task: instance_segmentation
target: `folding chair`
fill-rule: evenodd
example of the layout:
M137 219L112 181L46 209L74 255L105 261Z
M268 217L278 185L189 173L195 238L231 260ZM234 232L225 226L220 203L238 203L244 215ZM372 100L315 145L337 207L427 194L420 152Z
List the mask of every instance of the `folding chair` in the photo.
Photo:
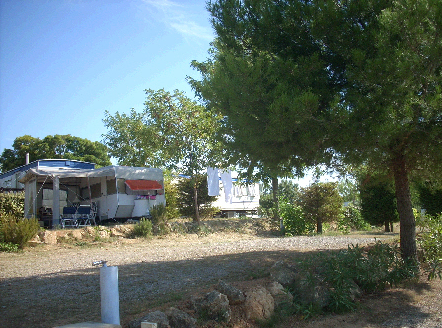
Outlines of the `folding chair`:
M60 218L60 220L62 228L69 227L78 227L78 224L76 212L76 208L74 207L63 207L63 213Z
M92 210L90 205L80 205L77 210L77 214L78 226L88 226L92 225L92 222L95 226L95 215L93 211Z

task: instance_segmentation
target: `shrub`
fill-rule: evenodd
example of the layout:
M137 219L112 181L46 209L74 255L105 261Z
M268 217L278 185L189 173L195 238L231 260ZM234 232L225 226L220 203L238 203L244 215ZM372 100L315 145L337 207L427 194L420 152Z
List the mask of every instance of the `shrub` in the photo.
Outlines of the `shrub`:
M152 223L149 219L141 218L139 222L135 225L132 231L132 236L135 237L140 237L147 238L151 236L152 234Z
M37 219L18 219L12 216L0 216L0 242L17 244L18 248L22 249L27 243L30 240L36 235L40 228L39 224Z
M358 207L350 203L345 209L338 223L338 230L344 233L349 233L353 230L369 230L370 226L362 217L359 207Z
M417 224L420 230L417 236L417 240L421 251L421 260L425 265L425 269L429 280L438 277L442 280L442 213L438 216L425 215L421 216L416 216L417 220Z
M25 197L24 192L20 192L14 193L0 193L0 216L7 216L19 219L24 217L24 205Z
M313 283L318 284L328 289L329 298L328 305L323 309L334 312L347 312L355 309L357 304L355 301L358 289L364 292L373 292L383 290L389 286L392 286L411 278L417 277L418 273L418 268L416 263L406 262L402 259L399 247L396 245L384 244L379 242L370 247L364 248L357 246L349 246L347 250L343 250L338 252L322 253L312 255L299 262L300 270L301 274L299 279L304 280L305 284L310 283L313 277Z
M284 226L285 234L289 236L310 234L314 232L315 228L315 224L311 222L305 220L301 206L293 205L288 203L282 202L280 205L280 216L283 221Z
M157 226L167 221L167 217L166 206L163 204L158 204L160 205L155 205L150 208L150 212L152 224L155 226Z

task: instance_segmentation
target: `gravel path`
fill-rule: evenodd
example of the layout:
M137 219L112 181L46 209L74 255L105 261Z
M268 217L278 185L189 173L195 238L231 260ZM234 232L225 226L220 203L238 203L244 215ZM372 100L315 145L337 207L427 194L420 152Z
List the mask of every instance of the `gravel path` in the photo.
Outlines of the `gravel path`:
M210 285L221 279L229 281L246 279L261 272L272 265L277 260L293 257L301 252L346 248L349 244L366 245L392 236L363 236L267 238L245 235L217 234L204 237L188 236L171 237L130 243L107 244L103 247L82 248L78 247L46 246L28 250L20 254L0 253L0 327L51 327L64 324L87 321L100 321L99 269L91 266L93 260L108 260L108 265L119 266L120 315L122 319L136 315L156 302L160 303L193 289Z

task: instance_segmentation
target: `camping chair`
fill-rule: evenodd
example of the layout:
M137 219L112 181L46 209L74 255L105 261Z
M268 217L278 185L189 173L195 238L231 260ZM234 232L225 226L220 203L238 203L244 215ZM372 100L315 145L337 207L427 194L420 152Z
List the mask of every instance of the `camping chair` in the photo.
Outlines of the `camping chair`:
M77 210L77 214L78 226L88 226L92 225L92 222L95 226L95 214L90 205L80 205Z
M63 213L60 218L60 220L62 228L69 227L78 227L78 224L76 212L76 208L74 207L63 207Z

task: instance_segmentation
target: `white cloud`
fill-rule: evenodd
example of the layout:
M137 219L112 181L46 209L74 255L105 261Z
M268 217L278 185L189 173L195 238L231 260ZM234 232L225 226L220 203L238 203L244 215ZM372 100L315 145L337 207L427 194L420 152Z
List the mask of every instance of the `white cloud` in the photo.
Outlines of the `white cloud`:
M175 30L186 37L194 37L208 41L212 41L214 37L209 21L209 15L203 5L198 11L199 12L194 11L194 5L192 8L170 0L143 0L143 3L147 5L147 9L151 12L152 16L171 28ZM195 17L201 18L202 13L207 18L206 23L208 24L204 25L196 21Z

